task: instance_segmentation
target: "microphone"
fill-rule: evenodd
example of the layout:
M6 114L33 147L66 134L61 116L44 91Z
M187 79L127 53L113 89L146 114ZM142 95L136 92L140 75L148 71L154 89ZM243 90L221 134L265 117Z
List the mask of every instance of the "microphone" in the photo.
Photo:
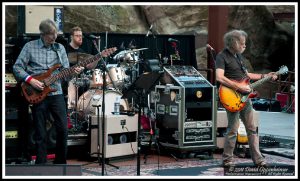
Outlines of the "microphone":
M91 35L87 36L91 39L100 39L100 36Z
M180 41L172 38L169 38L168 41L171 42L178 42Z
M152 23L146 35L146 37L148 37L150 33L151 32L152 32L153 25Z

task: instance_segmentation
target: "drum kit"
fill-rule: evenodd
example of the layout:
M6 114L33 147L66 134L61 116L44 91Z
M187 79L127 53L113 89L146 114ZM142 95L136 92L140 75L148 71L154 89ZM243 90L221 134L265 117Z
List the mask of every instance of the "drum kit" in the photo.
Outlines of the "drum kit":
M117 62L117 64L107 64L107 72L105 72L105 77L106 85L103 91L103 70L98 68L92 69L85 71L70 81L68 87L68 110L70 114L69 116L73 126L72 129L75 129L75 131L83 131L86 127L82 125L87 125L90 116L97 114L94 106L93 108L92 103L96 98L102 106L102 98L103 92L105 95L105 114L107 115L111 114L114 110L114 102L117 97L121 98L123 88L128 87L133 83L138 75L139 64L140 60L139 56L139 52L149 48L142 48L138 49L125 50L121 51L113 57L114 62ZM70 63L75 64L79 62L87 59L94 56L89 54L83 53L79 53L69 53L68 58ZM132 109L129 105L127 99L121 99L120 102L120 111L129 111ZM81 92L82 94L79 93L79 88L83 88L85 92Z

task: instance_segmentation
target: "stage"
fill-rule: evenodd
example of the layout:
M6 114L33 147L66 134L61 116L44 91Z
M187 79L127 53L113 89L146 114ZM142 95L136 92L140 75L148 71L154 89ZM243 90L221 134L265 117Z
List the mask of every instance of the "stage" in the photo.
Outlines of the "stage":
M215 150L212 155L199 152L194 154L191 153L179 156L166 151L162 148L157 149L153 143L151 150L149 152L147 145L142 146L140 161L140 176L144 177L171 176L198 176L203 177L216 176L215 177L224 176L224 168L221 166L222 162L221 156L222 150ZM262 152L265 157L267 162L271 168L278 167L288 168L289 173L287 173L295 176L295 166L297 162L295 159L295 141L297 130L295 130L296 126L296 115L287 113L275 112L259 112L259 131L260 139L268 139L279 143L277 144L272 144L260 143L260 147ZM102 164L98 162L97 158L92 158L86 159L81 155L80 148L70 147L69 152L68 164L60 167L65 169L69 167L76 166L76 171L80 170L77 174L72 171L57 172L62 176L67 177L69 176L94 178L95 177L102 177ZM119 158L113 158L108 160L114 167L105 163L105 171L104 176L113 177L125 177L137 176L137 159L136 154ZM236 156L234 163L238 167L254 167L251 158L243 158ZM33 172L33 176L51 176L54 174L37 174ZM53 165L49 159L48 167L54 167L58 170L57 165ZM15 175L10 173L9 175L16 176L23 173L21 172L15 173ZM147 150L149 153L146 160L144 156ZM11 164L6 166L6 170L13 166ZM24 175L31 175L28 172ZM64 172L64 176L60 174Z

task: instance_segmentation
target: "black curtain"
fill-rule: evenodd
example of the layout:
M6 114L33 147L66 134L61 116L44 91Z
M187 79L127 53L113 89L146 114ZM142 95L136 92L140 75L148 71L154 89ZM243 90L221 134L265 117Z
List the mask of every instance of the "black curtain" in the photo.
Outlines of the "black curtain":
M172 42L168 41L169 37L173 39L178 40L177 45L177 49L181 58L182 64L194 66L196 69L197 67L195 49L195 35L155 35L154 38L152 34L147 37L143 34L133 34L111 33L106 34L104 33L91 33L96 36L100 36L100 49L101 51L106 48L117 47L117 50L115 54L123 50L128 49L131 47L135 47L135 49L148 48L148 49L140 51L139 50L140 56L143 60L150 59L159 59L159 54L161 54L161 58L166 57L170 59L170 55L175 53L175 49L172 46ZM83 48L89 50L93 49L94 45L91 39L86 34L85 36L83 46Z

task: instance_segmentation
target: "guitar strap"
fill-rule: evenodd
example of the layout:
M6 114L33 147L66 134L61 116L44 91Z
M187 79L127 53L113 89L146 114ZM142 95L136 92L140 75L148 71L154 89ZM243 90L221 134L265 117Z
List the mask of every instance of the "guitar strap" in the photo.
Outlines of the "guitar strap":
M62 59L60 54L58 52L59 48L59 44L55 43L54 43L52 47L53 50L57 53L59 60L60 64L63 65ZM71 80L71 78L64 78L65 81L67 81ZM59 68L62 69L62 68L63 67Z
M62 65L62 60L60 54L58 53L59 47L60 46L56 43L55 42L52 46L52 48L57 54L58 55L60 64Z
M240 65L243 72L244 72L244 73L246 77L248 72L247 69L244 65L242 58L240 54L237 54L237 60Z

